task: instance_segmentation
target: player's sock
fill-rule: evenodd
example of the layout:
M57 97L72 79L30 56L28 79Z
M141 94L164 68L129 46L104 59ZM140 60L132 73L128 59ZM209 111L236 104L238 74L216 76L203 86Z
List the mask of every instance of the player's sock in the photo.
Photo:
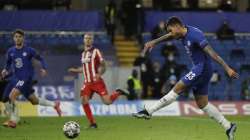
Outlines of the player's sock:
M114 91L113 92L110 96L110 100L113 102L122 94L118 93L120 92Z
M38 98L39 102L38 100L39 103L37 104L44 106L49 106L54 107L55 105L56 104L52 101L46 100L47 99Z
M94 118L92 114L92 112L90 108L89 104L83 104L83 109L85 113L88 120L89 120L90 124L95 124L95 122Z
M179 94L175 93L172 89L169 93L156 102L153 106L147 107L145 105L145 108L149 114L151 114L164 107L167 105L171 104L173 102L177 99L178 95Z
M226 118L225 120L225 118L219 111L215 106L209 103L203 108L202 109L203 111L207 113L209 117L210 117L220 124L221 124L224 129L227 130L230 128L231 124Z
M20 119L19 116L19 112L16 100L15 102L12 102L11 105L10 116L10 120L16 123L18 123Z
M5 107L5 112L4 110L5 115L9 117L10 115L11 109L12 107L10 102L9 101L4 103Z

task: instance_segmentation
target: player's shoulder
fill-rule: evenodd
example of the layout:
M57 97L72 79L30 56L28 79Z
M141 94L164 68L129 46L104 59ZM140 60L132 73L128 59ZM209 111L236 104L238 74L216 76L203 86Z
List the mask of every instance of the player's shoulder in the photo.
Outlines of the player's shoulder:
M35 52L35 49L29 46L25 46L24 48L26 48L23 50L31 52Z
M203 35L204 34L203 31L202 32L199 28L192 26L187 26L189 30L190 30L193 35Z
M8 48L7 53L13 52L15 50L15 46L11 46L13 47Z
M93 47L93 51L96 51L100 49L96 47Z
M31 50L35 50L35 49L29 46L24 46L25 49Z
M190 32L190 36L191 40L195 40L193 41L198 40L205 37L204 33L199 29L195 27L191 26L188 27L188 28Z

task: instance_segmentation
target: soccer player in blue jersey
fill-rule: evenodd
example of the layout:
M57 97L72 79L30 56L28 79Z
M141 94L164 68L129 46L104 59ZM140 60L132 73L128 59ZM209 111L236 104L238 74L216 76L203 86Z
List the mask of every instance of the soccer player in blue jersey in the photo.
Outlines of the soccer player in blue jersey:
M166 25L168 33L163 36L151 41L147 42L145 45L144 52L149 51L157 44L161 42L166 40L177 39L181 40L185 48L187 53L191 59L193 66L189 73L188 73L179 81L175 85L172 90L153 105L151 106L145 106L144 110L131 114L135 117L139 118L150 119L152 114L158 110L174 102L178 97L184 90L192 88L197 106L206 113L219 124L225 129L228 140L234 140L234 134L236 130L236 124L230 122L219 112L217 108L208 102L208 86L212 73L211 58L221 65L227 73L229 77L237 79L239 76L234 70L227 65L224 61L212 48L209 44L204 35L202 31L192 26L184 25L180 19L176 17L170 17Z
M4 98L9 96L9 99L12 105L13 110L10 115L10 120L3 124L6 126L10 126L9 127L15 128L16 126L17 121L15 117L16 99L21 94L25 97L34 105L39 105L55 107L54 108L60 117L61 116L60 103L61 102L55 101L57 102L48 101L48 100L36 97L31 91L32 87L32 82L34 74L34 69L32 63L32 59L36 59L40 61L42 66L41 72L41 76L46 76L47 72L47 67L45 62L43 58L32 48L28 46L24 45L24 31L20 30L16 30L13 34L13 39L15 43L15 46L8 49L7 54L6 66L5 67L2 71L2 76L5 77L10 71L12 72L12 76L8 84L5 89L4 94Z

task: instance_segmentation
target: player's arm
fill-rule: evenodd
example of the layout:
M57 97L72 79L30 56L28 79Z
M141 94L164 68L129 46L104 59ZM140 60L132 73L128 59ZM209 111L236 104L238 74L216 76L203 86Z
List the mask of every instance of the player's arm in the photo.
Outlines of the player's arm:
M97 49L97 56L96 56L100 64L97 70L97 75L96 73L95 80L96 80L100 79L103 74L105 73L106 69L106 64L103 58L103 56L101 52L100 53L99 49Z
M213 49L210 45L206 45L203 50L218 63L222 66L229 76L229 77L234 78L239 78L239 74L237 73L230 67L228 65Z
M145 44L144 51L145 53L147 50L151 50L153 47L161 42L165 41L170 40L172 39L172 35L171 32L168 33L156 39L150 41Z
M46 70L47 69L47 65L44 59L41 55L37 54L33 57L36 59L39 61L40 61L42 68Z
M81 67L75 68L71 67L73 68L69 68L68 71L68 72L73 73L83 73L83 68Z
M96 81L101 78L101 76L105 73L106 69L106 66L105 61L101 61L99 66L97 70L97 73L95 77L95 81Z
M7 76L9 73L10 72L8 72L11 66L12 60L11 61L10 51L8 51L6 55L6 62L5 67L2 71L1 73L3 78Z
M40 71L41 76L43 76L43 77L47 75L47 65L43 57L37 53L34 49L30 49L32 55L36 60L40 61L42 68Z
M98 69L98 73L99 75L103 75L105 73L106 69L106 65L105 61L102 61L101 60L100 65Z
M98 60L100 63L100 64L97 70L98 70L97 73L97 74L101 75L100 76L104 74L106 70L106 64L104 60L103 56L99 49L96 49L97 56L96 54L96 56Z

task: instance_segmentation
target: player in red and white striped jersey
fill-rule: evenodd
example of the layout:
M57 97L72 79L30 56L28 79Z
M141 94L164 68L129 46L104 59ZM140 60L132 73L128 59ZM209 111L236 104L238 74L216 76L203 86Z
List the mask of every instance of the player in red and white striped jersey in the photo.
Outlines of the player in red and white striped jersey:
M90 123L90 128L97 128L97 125L93 116L89 105L89 101L94 93L95 93L99 94L104 104L109 105L113 103L120 95L127 95L128 93L120 89L115 89L117 90L113 91L111 95L108 95L108 94L104 81L101 76L103 75L106 69L105 62L101 53L99 49L93 47L93 45L94 35L90 33L86 33L84 36L84 51L82 52L82 56L81 60L82 64L82 67L78 68L71 68L67 71L74 73L83 73L84 77L84 83L81 90L81 95L83 103L83 108L88 119Z

